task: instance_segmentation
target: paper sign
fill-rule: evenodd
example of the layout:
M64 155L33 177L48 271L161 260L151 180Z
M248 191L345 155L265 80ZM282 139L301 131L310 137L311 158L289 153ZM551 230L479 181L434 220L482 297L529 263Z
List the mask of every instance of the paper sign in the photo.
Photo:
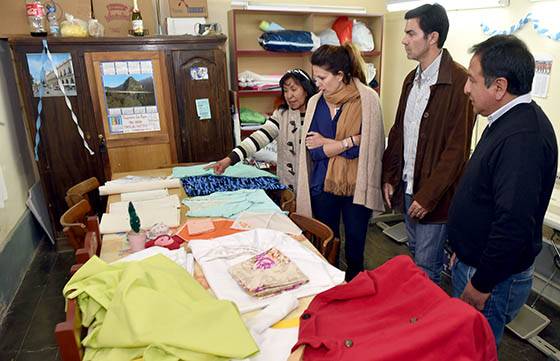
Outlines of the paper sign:
M195 100L196 104L197 114L200 120L211 119L211 111L210 107L209 100L208 98L204 98L202 99L197 99Z
M536 97L546 98L548 94L549 82L550 84L551 70L553 61L551 55L536 55L535 58L535 74L533 79L532 88L532 95Z
M153 75L152 61L122 61L120 62L105 62L101 63L103 85L104 89L109 129L111 134L121 134L142 132L161 131Z

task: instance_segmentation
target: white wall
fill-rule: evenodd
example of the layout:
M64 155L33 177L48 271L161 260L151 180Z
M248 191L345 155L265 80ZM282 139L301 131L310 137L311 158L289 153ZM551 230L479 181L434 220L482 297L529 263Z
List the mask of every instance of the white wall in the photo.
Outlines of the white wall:
M455 60L467 67L471 57L468 53L469 47L488 38L483 33L480 26L481 21L495 28L507 29L530 11L543 20L544 24L550 24L550 28L560 32L560 26L554 16L560 13L560 1L546 1L534 3L527 0L511 0L510 7L493 9L452 11L448 12L450 23L450 30L445 46L450 52ZM390 13L386 16L383 75L382 90L384 94L382 99L387 132L394 119L403 80L409 71L415 67L416 63L406 59L403 47L400 43L405 23L403 11L398 13ZM545 53L553 56L553 63L549 93L547 99L535 98L536 102L542 107L551 120L560 140L560 108L557 104L560 99L560 42L551 40L538 35L530 23L515 34L526 43L533 54ZM484 119L480 119L481 125L485 125Z
M27 191L33 183L35 178L28 150L26 135L21 115L23 111L19 107L18 92L11 62L9 50L6 41L0 41L0 162L8 193L8 197L4 208L0 208L0 252L5 245L7 237L23 214L26 208Z

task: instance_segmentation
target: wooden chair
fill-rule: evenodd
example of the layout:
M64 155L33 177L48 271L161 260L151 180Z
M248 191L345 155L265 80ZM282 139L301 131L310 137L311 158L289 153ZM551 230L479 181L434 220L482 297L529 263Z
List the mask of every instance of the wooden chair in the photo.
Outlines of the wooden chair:
M294 212L296 203L295 196L294 192L288 189L282 190L272 190L266 191L268 196L284 211L290 212Z
M89 228L89 224L87 224L88 230L85 236L84 241L84 247L80 248L75 251L76 263L81 264L86 263L89 259L95 255L99 256L101 247L100 246L98 235L95 231L90 231ZM88 223L93 222L97 221L97 217L88 217Z
M340 249L340 240L334 237L334 234L330 227L319 221L296 213L290 213L289 217L303 232L305 236L317 249L330 264L337 266L338 260L338 256Z
M84 199L91 203L89 198L88 193L99 188L100 184L96 177L92 177L75 185L68 189L66 195L65 200L69 208L75 205Z
M83 248L85 236L88 230L96 233L99 246L101 243L99 229L99 224L97 216L90 217L93 213L92 209L88 201L84 199L79 202L66 211L60 218L60 222L63 228L63 232L68 238L69 242L75 250Z
M80 361L83 357L83 348L81 344L81 340L86 333L81 324L81 314L76 299L69 299L67 305L66 320L60 323L55 326L55 336L59 349L59 353L61 361Z

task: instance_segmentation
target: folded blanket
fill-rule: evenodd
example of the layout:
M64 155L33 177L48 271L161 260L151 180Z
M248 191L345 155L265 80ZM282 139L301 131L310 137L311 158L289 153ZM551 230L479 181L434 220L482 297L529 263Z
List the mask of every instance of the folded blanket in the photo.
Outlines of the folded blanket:
M276 248L272 248L268 250L240 263L230 267L228 271L235 280L246 292L255 297L262 297L281 293L282 291L294 289L310 281L293 262Z

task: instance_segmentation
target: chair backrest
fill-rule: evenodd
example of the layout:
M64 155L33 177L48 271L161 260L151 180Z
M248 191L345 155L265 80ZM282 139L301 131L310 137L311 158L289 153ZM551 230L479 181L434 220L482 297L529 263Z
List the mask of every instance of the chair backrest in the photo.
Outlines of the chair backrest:
M92 177L75 185L68 189L66 195L65 200L69 208L80 202L81 200L85 200L89 201L88 193L94 190L99 188L100 184L96 177Z
M99 244L97 240L97 236L95 232L91 232L87 231L84 241L84 247L76 250L75 255L76 263L82 264L87 262L93 256L98 254Z
M76 299L69 299L67 305L66 320L60 323L55 326L55 337L57 341L59 349L59 353L61 361L80 361L83 357L83 349L81 343L82 337L85 333L81 325L81 314Z
M281 191L280 198L280 208L284 211L291 212L295 212L296 206L296 200L295 193L288 189L286 189Z
M295 211L295 206L296 204L295 199L295 195L292 191L288 189L282 190L267 190L266 192L269 197L284 211L291 212Z
M71 207L61 216L60 220L61 226L62 224L64 234L68 237L69 242L75 250L83 247L84 238L87 231L86 218L88 215L92 215L92 210L91 206L87 200L82 200Z
M334 234L330 227L323 223L315 219L311 218L295 213L290 213L289 217L303 232L305 236L317 249L329 263L336 266L338 263L338 256L340 249L340 240L334 237Z

